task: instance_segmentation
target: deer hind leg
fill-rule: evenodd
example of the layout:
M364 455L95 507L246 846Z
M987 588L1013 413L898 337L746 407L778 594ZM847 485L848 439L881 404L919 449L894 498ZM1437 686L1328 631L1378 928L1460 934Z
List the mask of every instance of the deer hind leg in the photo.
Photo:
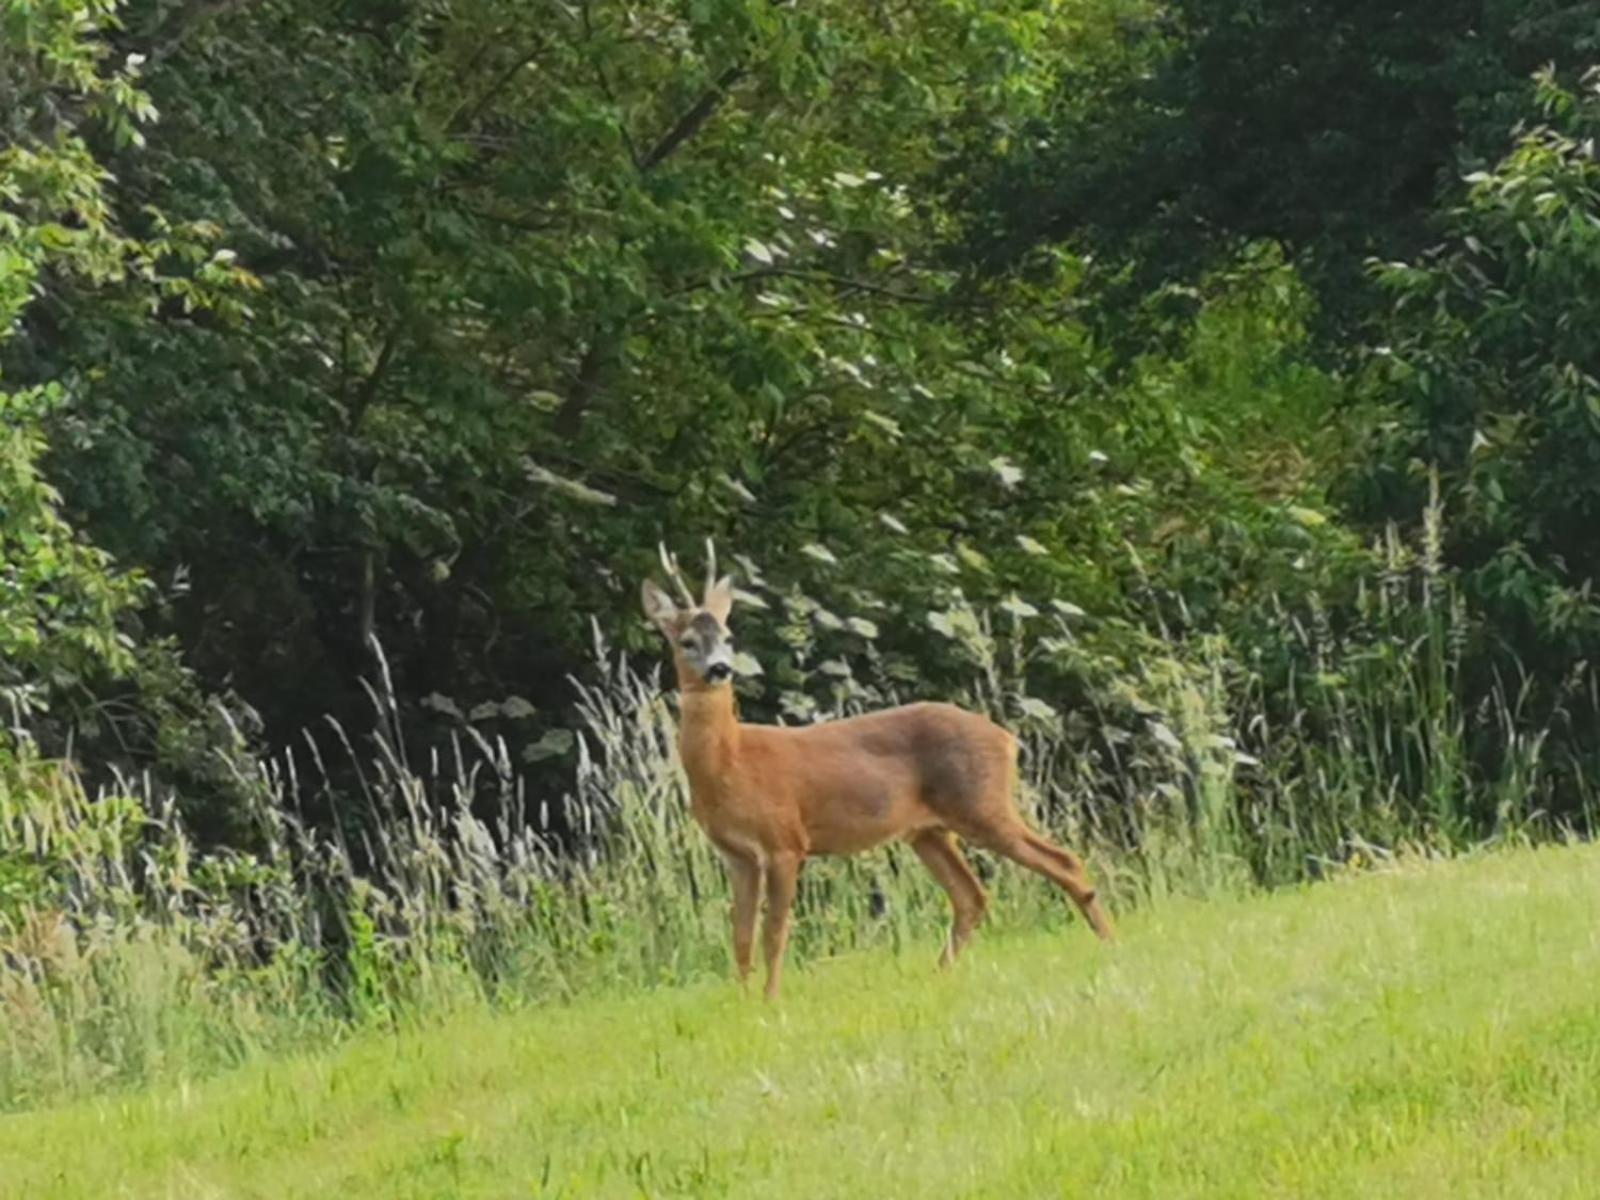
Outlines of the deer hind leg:
M763 928L763 946L767 972L765 995L768 1000L778 997L781 980L782 961L788 939L792 906L795 896L801 859L797 855L779 854L769 859L766 865L766 910Z
M918 856L949 896L953 911L952 927L940 961L941 967L947 967L953 963L977 926L981 923L987 908L987 898L981 884L960 852L949 832L942 829L926 830L911 839L911 845Z
M724 856L731 883L733 903L733 945L737 977L742 984L746 981L751 971L755 926L758 913L762 871L759 861L731 853Z
M1077 856L1020 824L988 835L983 841L989 848L1050 879L1066 892L1095 933L1103 940L1113 940L1114 932L1112 922L1098 901L1095 889L1083 863Z

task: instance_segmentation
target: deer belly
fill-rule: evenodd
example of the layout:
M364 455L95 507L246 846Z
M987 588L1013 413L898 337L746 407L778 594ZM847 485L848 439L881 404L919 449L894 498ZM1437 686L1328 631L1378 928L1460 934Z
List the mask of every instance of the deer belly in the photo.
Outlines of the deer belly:
M806 829L812 853L836 855L857 853L900 837L909 829L923 823L926 816L920 805L890 786L863 786L859 785L831 796L819 796L806 810Z

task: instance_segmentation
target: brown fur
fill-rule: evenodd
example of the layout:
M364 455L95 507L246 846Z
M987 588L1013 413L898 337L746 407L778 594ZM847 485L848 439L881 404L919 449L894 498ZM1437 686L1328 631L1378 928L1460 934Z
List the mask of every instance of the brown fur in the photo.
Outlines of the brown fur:
M907 841L949 895L955 917L941 962L952 962L985 914L986 894L955 843L953 834L1021 863L1062 887L1100 938L1111 939L1112 928L1080 859L1027 827L1014 804L1017 742L1008 732L986 718L947 704L923 703L797 728L744 724L737 719L731 682L709 683L694 667L677 640L693 629L703 640L708 615L722 634L732 595L727 582L709 582L703 607L675 611L662 592L646 586L645 609L672 641L682 699L681 756L690 783L692 814L724 856L734 889L734 958L741 981L750 974L756 912L763 889L768 903L763 935L769 997L777 995L797 876L804 861L812 855L857 853L898 838Z

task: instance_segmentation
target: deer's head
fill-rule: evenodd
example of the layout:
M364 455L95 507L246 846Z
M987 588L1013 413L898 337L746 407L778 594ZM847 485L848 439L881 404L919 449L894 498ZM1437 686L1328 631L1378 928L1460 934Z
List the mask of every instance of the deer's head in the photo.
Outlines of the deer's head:
M732 636L726 624L733 604L732 576L716 577L715 551L708 538L708 567L702 599L697 605L672 556L661 547L661 563L680 594L682 605L649 578L642 585L642 604L644 612L673 647L681 687L729 686L734 675L734 649Z

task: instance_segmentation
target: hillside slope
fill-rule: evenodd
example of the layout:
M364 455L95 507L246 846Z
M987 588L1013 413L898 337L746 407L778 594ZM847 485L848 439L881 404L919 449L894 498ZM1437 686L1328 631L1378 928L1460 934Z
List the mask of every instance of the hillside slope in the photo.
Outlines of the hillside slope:
M204 1084L0 1119L0 1193L7 1197L439 1197L639 1195L1013 1196L1591 1196L1600 1150L1600 852L1581 848L1514 852L1379 874L1249 900L1167 903L1124 920L1122 944L1106 951L1081 930L980 941L958 971L942 977L929 970L932 952L797 965L776 1009L715 983L552 1011L459 1014L434 1026L250 1068Z

